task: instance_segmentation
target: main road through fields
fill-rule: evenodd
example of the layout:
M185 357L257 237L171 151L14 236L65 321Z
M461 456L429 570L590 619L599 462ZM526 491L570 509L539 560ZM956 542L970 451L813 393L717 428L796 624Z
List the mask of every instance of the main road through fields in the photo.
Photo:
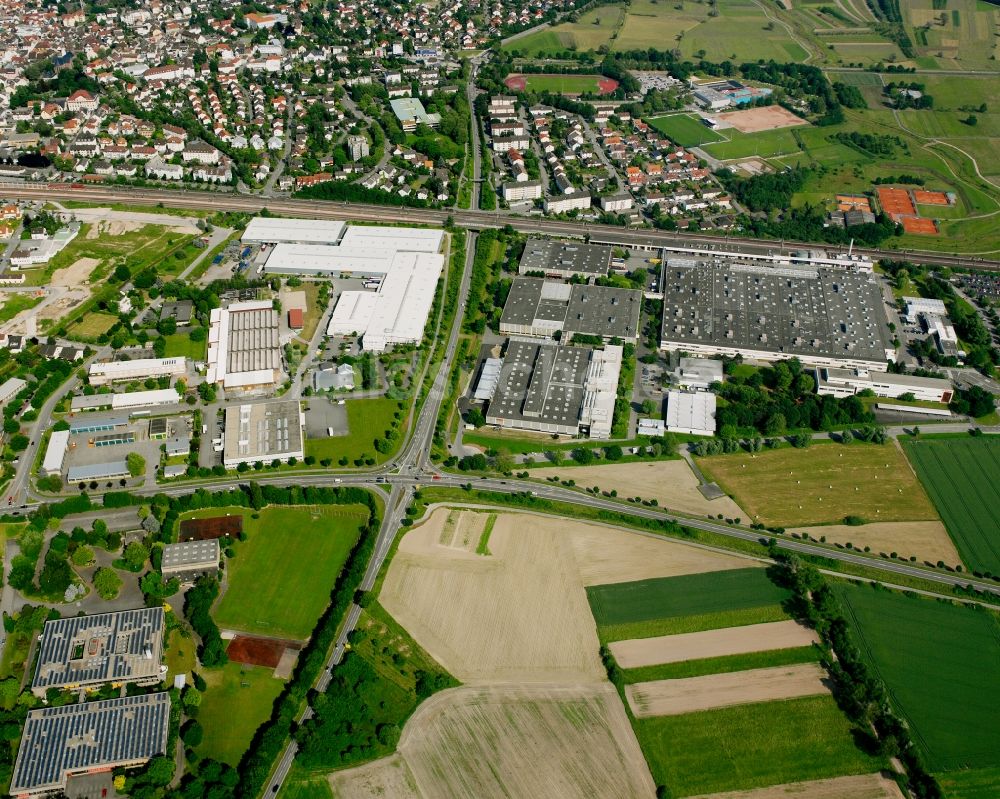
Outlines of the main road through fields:
M211 191L137 189L122 187L88 187L74 188L69 184L32 185L24 183L0 182L0 196L43 201L72 200L94 203L119 203L228 211L257 212L265 207L273 213L304 218L385 221L419 224L443 224L450 218L457 225L474 231L510 225L520 232L587 238L594 242L650 247L669 245L716 245L737 246L746 253L771 254L806 248L837 249L826 243L810 242L778 242L747 238L712 236L678 231L632 230L606 225L516 216L499 211L421 209L316 200L276 199ZM887 250L855 247L854 252L876 258L907 258L927 264L995 271L1000 271L1000 261L982 259L977 257L912 250Z

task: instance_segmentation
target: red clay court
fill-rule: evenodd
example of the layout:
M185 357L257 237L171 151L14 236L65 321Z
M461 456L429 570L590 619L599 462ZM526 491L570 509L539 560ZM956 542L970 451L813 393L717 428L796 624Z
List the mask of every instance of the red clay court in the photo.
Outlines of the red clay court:
M932 219L916 217L904 217L900 220L905 232L914 234L927 235L938 235L937 223Z
M243 518L239 515L233 515L200 519L189 519L181 522L179 530L179 541L207 540L225 537L236 538L242 530L243 524Z
M949 199L945 193L938 191L914 190L913 195L916 204L945 206L949 205Z
M285 650L292 642L239 635L231 640L227 649L227 654L230 660L250 665L257 665L274 668L278 665Z
M916 216L917 212L908 191L902 189L879 187L878 192L879 200L883 209L891 218L896 219L907 216Z

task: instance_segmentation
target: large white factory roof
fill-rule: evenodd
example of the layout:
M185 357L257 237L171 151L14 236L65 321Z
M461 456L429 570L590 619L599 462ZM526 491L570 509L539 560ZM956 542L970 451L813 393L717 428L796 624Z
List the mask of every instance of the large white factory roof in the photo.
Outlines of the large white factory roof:
M246 388L277 383L282 366L277 314L270 300L233 303L225 308L211 310L206 381L221 384L226 388Z
M327 328L327 335L347 335L361 333L363 349L379 352L394 344L416 343L421 340L444 261L443 255L419 252L397 252L377 291L346 291L342 293Z
M352 225L348 227L340 242L340 246L346 248L365 248L372 247L389 248L399 251L436 253L441 249L444 233L442 229L428 229L424 228Z
M383 274L389 271L397 248L379 247L373 246L360 248L356 246L346 247L342 245L334 247L318 244L298 244L278 243L273 249L265 265L265 271L274 273L313 274L329 274L336 275L343 272L361 272L367 274Z
M316 243L335 244L339 239L345 227L344 221L332 221L299 219L254 217L249 223L242 237L242 242L263 242L274 243L285 242Z

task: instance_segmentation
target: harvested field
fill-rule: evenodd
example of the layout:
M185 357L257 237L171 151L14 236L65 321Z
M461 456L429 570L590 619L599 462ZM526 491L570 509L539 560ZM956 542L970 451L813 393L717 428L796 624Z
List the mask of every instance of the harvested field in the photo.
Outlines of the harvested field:
M886 522L872 523L859 526L831 525L797 528L795 532L804 532L817 539L824 535L827 542L843 544L851 543L856 548L870 547L875 552L896 552L905 559L911 556L936 563L939 559L950 565L956 565L962 562L956 549L943 523L936 521L916 522Z
M249 636L237 635L231 641L226 651L230 660L241 663L264 666L275 668L279 663L287 645L285 641Z
M815 662L793 665L700 676L682 679L670 679L639 683L626 686L626 694L633 713L638 717L677 715L722 707L787 699L826 693L828 689L825 683L826 671Z
M565 479L572 478L580 486L598 486L603 490L615 490L623 497L641 496L645 499L656 499L660 506L683 513L702 516L722 514L728 518L747 516L731 498L725 497L709 501L698 491L699 481L684 460L665 461L641 462L612 465L569 467L548 467L529 471L532 477L545 478L551 476L559 476Z
M782 107L777 105L723 113L715 115L716 118L743 133L755 133L768 130L809 124L808 122Z
M619 666L626 669L705 658L806 646L818 641L814 631L796 621L783 621L648 638L610 642L609 647Z
M56 270L52 275L49 281L50 287L79 287L88 281L93 270L102 262L98 259L89 257L78 258L70 267Z
M868 774L805 782L788 783L753 790L706 794L690 799L903 799L903 795L895 782L881 774Z
M331 776L334 793L343 799L371 799L388 796L410 799L465 799L469 797L547 797L557 799L586 796L628 799L654 796L654 785L629 721L613 687L608 683L592 685L461 687L439 693L422 703L406 724L394 756Z
M746 566L746 561L665 540L661 541L602 526L528 514L497 514L488 543L489 557L475 553L489 514L438 508L424 524L406 533L391 563L379 600L384 607L443 667L464 683L497 680L537 682L604 680L605 674L598 657L599 643L583 586Z

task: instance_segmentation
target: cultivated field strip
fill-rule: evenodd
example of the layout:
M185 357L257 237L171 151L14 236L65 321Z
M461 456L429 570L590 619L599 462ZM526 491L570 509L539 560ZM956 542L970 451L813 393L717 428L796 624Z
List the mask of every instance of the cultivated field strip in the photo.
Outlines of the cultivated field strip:
M676 715L729 706L786 699L828 693L825 670L816 663L794 665L750 670L680 679L659 680L628 685L625 689L630 708L637 717Z
M608 645L619 666L627 669L697 659L805 646L819 642L814 631L794 620L782 621L680 634L612 642Z
M690 799L903 799L903 795L896 782L880 774L868 774L805 782L788 783L751 790L709 794L704 794Z

